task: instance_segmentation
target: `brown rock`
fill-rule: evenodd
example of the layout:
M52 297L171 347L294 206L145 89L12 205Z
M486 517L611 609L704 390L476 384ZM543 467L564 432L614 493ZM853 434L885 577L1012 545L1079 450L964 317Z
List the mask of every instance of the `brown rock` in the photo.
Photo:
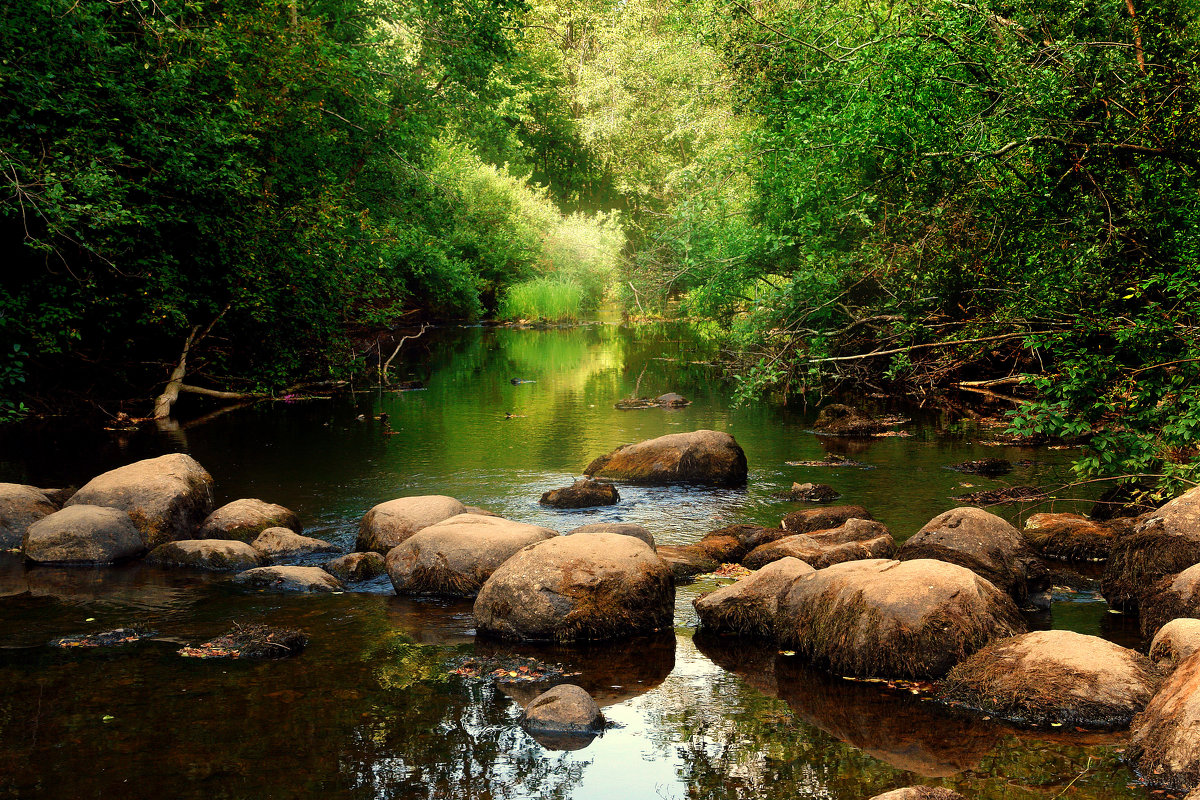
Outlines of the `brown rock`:
M345 555L332 560L324 565L325 570L340 580L345 583L361 582L371 580L386 572L386 562L383 556L374 552L358 552Z
M250 588L284 592L334 592L343 590L342 585L335 577L318 567L284 566L265 566L244 571L234 576L233 580Z
M593 734L603 729L604 719L599 707L591 696L581 687L571 684L560 684L539 695L525 707L520 724L530 732L553 734Z
M616 488L611 484L585 478L576 481L570 486L548 491L541 496L539 503L557 508L583 508L617 504L620 498Z
M869 800L967 800L962 795L946 787L915 786L898 789L874 796Z
M20 548L29 525L57 511L58 507L41 490L31 486L8 483L0 483L0 550Z
M773 543L761 546L747 555L742 562L748 569L758 569L781 558L792 557L807 563L818 570L833 564L856 560L886 558L892 557L896 551L896 543L885 527L883 534L868 540L825 543L805 534L786 537ZM881 527L878 523L867 523Z
M647 484L696 483L724 486L744 485L748 472L745 453L730 434L709 430L700 430L688 433L671 434L635 444L624 446L594 460L584 470L585 474L596 478L615 479Z
M657 549L653 536L650 531L641 525L626 523L594 523L575 528L569 531L564 535L571 535L585 533L611 533L632 536L648 544L653 549Z
M789 513L782 520L781 527L789 533L795 534L812 532L837 528L850 519L873 520L873 516L863 507L855 505L844 505L800 510Z
M1024 622L1011 598L968 569L942 561L923 559L904 562L873 559L836 564L797 579L779 603L777 631L780 641L827 670L840 675L922 678L940 677L956 664L991 641L1024 632Z
M1200 564L1196 564L1175 575L1166 577L1144 589L1139 595L1139 619L1142 636L1146 639L1151 639L1162 626L1175 618L1200 616Z
M478 633L506 639L568 641L616 638L670 628L673 618L675 592L669 565L644 543L632 537L604 532L552 538L521 550L496 570L481 588L473 610Z
M387 571L398 595L433 595L473 597L492 573L515 553L528 545L559 536L551 529L515 522L501 518L461 514L428 527L410 537L389 552L386 559Z
M1025 724L1044 725L1052 724L1100 728L1124 728L1136 713L1142 710L1158 688L1160 677L1152 662L1141 654L1097 637L1061 630L1033 632L994 642L951 669L938 691L943 699L961 702L988 714Z
M302 536L286 528L280 527L272 527L264 530L251 542L251 547L268 559L276 561L321 553L339 552L340 548L326 541L310 537Z
M1118 536L1112 547L1101 583L1102 594L1114 608L1129 611L1136 610L1140 593L1147 587L1200 562L1200 488L1195 488L1174 499L1156 511L1141 518L1132 534Z
M843 404L830 404L820 411L814 425L814 431L818 434L849 437L870 436L885 431L889 425L874 420L857 409Z
M447 496L430 495L400 498L377 505L368 511L360 523L360 529L355 546L355 551L373 551L386 555L392 549L420 530L454 516L465 513L465 507L457 500Z
M1133 719L1129 744L1125 755L1147 782L1180 792L1186 792L1200 785L1200 653L1194 653L1179 664L1140 714Z
M773 637L775 632L775 621L780 596L788 591L795 580L814 571L812 566L798 559L785 557L772 563L732 584L702 595L693 602L703 628L716 633Z
M777 540L786 535L784 530L748 524L736 524L710 532L692 546L710 558L720 563L737 563L749 552L760 545Z
M247 543L234 540L197 539L169 542L159 546L149 553L146 559L147 563L159 566L182 567L215 571L241 571L265 565L267 560L256 550Z
M25 533L23 544L25 555L30 560L46 563L81 564L109 564L141 556L145 551L140 534L127 513L119 509L95 506L74 505L46 516L30 525Z
M668 566L675 581L681 582L688 581L696 575L711 573L720 567L720 563L710 557L694 544L683 546L674 546L664 545L656 547L656 552Z
M790 490L784 493L784 497L789 500L806 502L823 503L831 502L841 496L833 487L825 484L803 483L794 482Z
M1149 651L1150 660L1164 673L1169 673L1200 648L1200 619L1183 617L1171 620L1159 628L1152 641Z
M1078 514L1062 513L1039 513L1030 516L1026 522L1023 534L1028 543L1044 557L1068 561L1099 561L1107 559L1116 536L1116 530L1109 525L1096 522Z
M126 511L138 530L146 548L153 548L167 541L194 538L198 527L213 510L212 478L204 468L190 456L176 453L139 461L101 474L87 483L66 502L65 507L77 505L106 506Z
M275 527L287 528L298 534L303 532L303 527L297 514L286 507L256 499L239 499L218 508L204 520L196 537L251 542L264 530Z

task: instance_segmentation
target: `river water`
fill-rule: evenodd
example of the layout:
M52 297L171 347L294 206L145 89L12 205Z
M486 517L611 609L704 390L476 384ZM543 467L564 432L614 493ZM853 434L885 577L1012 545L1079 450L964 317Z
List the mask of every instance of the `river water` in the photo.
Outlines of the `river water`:
M469 602L398 599L385 578L337 595L295 596L240 592L224 576L131 565L106 569L27 567L17 555L0 553L0 797L413 798L860 798L914 783L949 786L973 798L1150 798L1120 761L1124 735L1061 730L1031 732L951 713L904 691L817 673L770 647L698 634L691 600L715 582L679 586L674 632L633 640L577 647L501 646L474 638ZM0 440L0 480L48 486L80 485L99 471L164 452L188 451L214 475L218 503L253 496L295 508L310 534L351 549L361 514L379 502L410 494L447 494L511 518L563 530L597 521L645 524L661 544L682 544L736 521L774 524L797 505L774 497L797 480L830 483L844 495L839 502L865 505L903 541L965 492L1011 484L1054 485L1068 480L1070 451L997 446L989 430L917 413L902 436L846 444L812 434L813 409L759 401L734 408L704 335L684 326L599 324L552 330L469 328L440 330L409 343L400 377L422 381L426 389L398 392L364 386L350 398L266 403L160 432L120 433L46 423L5 432ZM745 489L620 487L621 503L601 510L557 511L537 504L541 492L570 483L591 459L623 443L699 428L729 431L746 450L751 474ZM526 657L563 665L599 702L612 726L587 746L573 751L545 747L517 726L520 706L536 689L460 678L451 671L467 656ZM176 652L245 622L302 628L312 640L302 657L261 663L180 658ZM1033 627L1063 627L1136 645L1136 630L1085 588L1056 591L1053 611L1030 618ZM133 624L158 632L134 646L83 651L47 647L52 638ZM681 410L616 411L615 400L678 391L694 401ZM950 471L948 465L987 456L1019 462L1013 473L997 481ZM832 452L850 456L864 468L792 466ZM885 397L862 401L890 409Z

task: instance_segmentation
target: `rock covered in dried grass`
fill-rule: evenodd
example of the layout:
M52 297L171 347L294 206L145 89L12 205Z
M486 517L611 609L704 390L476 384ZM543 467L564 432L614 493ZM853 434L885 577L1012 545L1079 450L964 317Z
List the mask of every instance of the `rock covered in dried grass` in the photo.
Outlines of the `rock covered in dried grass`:
M780 596L788 591L795 579L815 571L812 566L796 558L784 557L769 564L732 584L702 595L692 602L703 628L716 633L772 637L775 633L775 623Z
M389 552L386 559L387 571L397 594L474 597L488 577L504 562L524 547L551 538L558 538L558 533L550 529L495 517L461 514L428 527L407 539Z
M838 528L851 519L874 520L873 516L863 506L853 505L841 505L795 511L786 515L781 522L781 527L790 534L808 533Z
M898 560L935 559L959 565L971 570L1014 597L1019 604L1031 593L1041 591L1049 586L1049 570L1031 549L1017 530L1004 519L978 508L960 507L938 515L901 546L896 556Z
M1142 517L1131 534L1118 536L1112 547L1101 583L1102 594L1114 608L1128 611L1137 610L1139 595L1144 589L1170 575L1178 573L1200 562L1200 488L1195 488L1174 499L1156 511Z
M585 475L597 478L614 479L647 484L697 483L721 486L733 486L745 484L748 472L745 453L732 436L723 432L708 430L699 430L694 432L671 434L619 448L592 461L584 470Z
M341 556L326 563L323 568L342 582L351 583L368 581L386 573L386 562L383 556L374 552L357 552Z
M242 541L213 539L193 539L169 542L159 546L149 553L145 561L156 566L179 567L216 571L241 571L264 565L267 559L250 545Z
M607 533L588 533L549 539L525 548L496 569L480 590L473 609L477 631L504 639L567 641L609 639L670 628L673 618L675 591L670 568L648 545L633 537Z
M966 800L963 795L945 787L916 786L897 789L870 798L870 800Z
M1200 619L1185 617L1171 620L1158 629L1150 645L1149 656L1152 662L1165 673L1172 671L1181 663L1200 648Z
M25 534L31 524L59 510L58 506L50 500L42 490L32 486L9 483L0 483L0 550L20 548Z
M569 509L595 507L616 504L620 498L618 491L611 483L596 481L589 478L576 480L572 485L548 491L541 496L539 503L557 508Z
M1160 628L1171 620L1181 617L1200 617L1200 563L1148 586L1140 592L1138 601L1140 630L1144 639L1151 639Z
M840 563L799 578L780 600L776 624L780 641L834 674L899 678L936 678L991 641L1025 632L1025 624L1011 598L974 572L945 561L923 559L904 562L875 559Z
M249 543L265 530L276 527L286 528L297 534L303 533L303 526L297 513L281 505L270 503L254 498L243 498L231 502L213 511L201 525L196 538L207 539L237 540Z
M1033 632L994 642L951 669L938 691L942 699L959 702L988 714L1024 724L1041 725L1055 724L1110 729L1124 727L1145 706L1159 686L1161 677L1151 661L1141 654L1098 637L1062 630Z
M194 538L197 529L213 510L212 476L191 456L176 453L140 461L103 473L88 482L66 502L65 507L80 505L101 506L119 509L127 513L138 530L146 549L151 549L167 541Z
M467 513L465 506L455 498L439 495L426 495L400 498L376 505L366 513L360 523L360 527L355 546L355 551L373 551L385 556L392 549L420 530L454 516Z
M1107 559L1117 535L1119 528L1092 520L1082 515L1069 513L1037 513L1029 517L1023 530L1024 539L1045 558L1068 561L1099 561Z
M1183 793L1200 785L1200 653L1194 653L1183 661L1165 681L1143 711L1133 719L1126 757L1147 782Z

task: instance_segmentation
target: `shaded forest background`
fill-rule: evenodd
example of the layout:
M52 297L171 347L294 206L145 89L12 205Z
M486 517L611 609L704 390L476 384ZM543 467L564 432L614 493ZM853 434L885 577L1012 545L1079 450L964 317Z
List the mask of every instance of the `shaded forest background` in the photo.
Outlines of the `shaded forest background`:
M725 342L729 369L744 397L866 386L900 398L957 388L1016 396L1014 432L1086 440L1079 476L1134 475L1167 491L1200 478L1200 110L1200 0L1018 0L972 3L949 0L761 0L30 0L0 5L0 231L9 266L0 271L0 414L10 417L124 397L131 412L148 407L191 340L190 380L225 389L267 392L369 369L380 346L429 318L569 319L607 302L638 316L669 314L703 321Z

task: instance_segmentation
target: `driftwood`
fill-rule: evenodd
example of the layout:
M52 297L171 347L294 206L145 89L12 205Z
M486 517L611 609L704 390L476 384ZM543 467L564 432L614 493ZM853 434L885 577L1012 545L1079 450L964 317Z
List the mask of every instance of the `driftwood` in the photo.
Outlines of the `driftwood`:
M390 380L388 377L388 371L394 359L395 359L404 343L409 340L419 338L431 325L425 322L418 333L402 337L389 357L382 365L379 369L381 384L386 383L390 385Z

